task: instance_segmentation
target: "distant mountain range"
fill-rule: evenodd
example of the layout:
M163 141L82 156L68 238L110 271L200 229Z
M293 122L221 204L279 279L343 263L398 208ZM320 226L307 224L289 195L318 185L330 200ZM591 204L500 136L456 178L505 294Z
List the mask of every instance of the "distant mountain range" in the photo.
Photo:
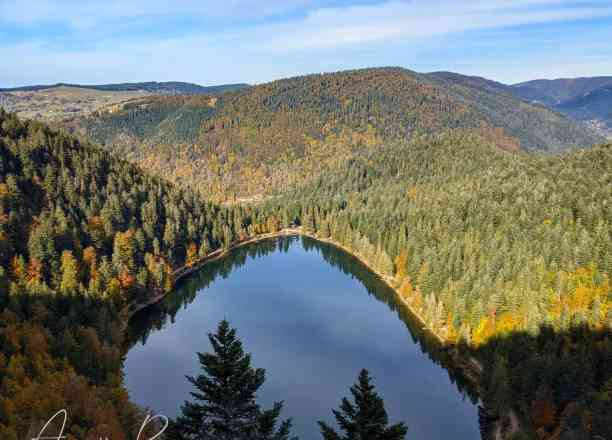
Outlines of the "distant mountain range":
M511 86L515 93L527 100L538 101L548 106L557 106L582 96L584 96L602 87L612 86L612 76L602 76L598 77L573 78L546 80L536 80L519 83Z
M249 84L227 84L211 86L201 86L193 83L177 82L142 82L138 83L127 83L96 85L87 85L60 83L49 85L38 85L0 89L0 92L33 92L51 89L59 87L66 87L118 92L135 91L141 91L163 95L213 94L217 94L247 88Z
M349 157L357 150L420 136L437 136L452 131L472 132L506 150L532 150L553 152L590 145L604 141L595 132L542 105L531 104L511 94L511 87L483 79L448 73L421 74L402 68L388 67L309 75L280 80L217 96L147 96L100 110L83 119L76 119L71 128L168 179L185 181L223 198L227 193L248 196L267 193L269 189L291 180L309 179L326 167L333 167L339 157Z
M612 137L612 76L607 76L584 78L576 78L545 80L536 80L510 85L497 82L480 77L462 75L451 72L434 72L427 75L435 79L458 86L481 90L481 98L489 94L514 96L533 104L545 106L565 115L570 118L584 123L594 130L605 136Z
M95 85L86 85L61 83L50 85L38 85L4 89L0 89L0 107L4 107L8 112L14 112L24 119L36 119L50 123L65 122L75 118L88 115L101 108L107 108L130 100L137 99L147 96L172 96L195 95L217 96L226 92L235 91L250 87L246 84L225 84L205 87L195 84L180 82L143 82L141 83L130 83Z
M450 72L435 72L420 75L452 87L462 100L470 97L463 95L468 87L471 91L468 95L474 97L474 91L478 90L479 100L490 94L496 95L495 102L488 100L489 105L494 105L488 111L493 110L501 104L501 95L506 95L506 105L510 95L534 104L540 104L563 114L572 119L582 122L603 136L612 137L612 76L607 76L528 81L511 85L504 84L479 77L462 75ZM30 117L34 114L41 113L46 120L45 103L35 103L44 110L40 112L21 112L21 108L14 106L20 100L15 98L14 93L51 91L60 87L105 92L117 92L162 95L220 95L226 92L242 90L251 86L243 83L203 86L191 83L171 81L172 82L146 82L91 85L60 83L49 85L38 85L10 88L0 88L0 105L17 112L24 117ZM490 115L495 119L495 111Z
M578 78L547 80L535 80L516 84L510 87L510 91L523 99L533 102L538 102L550 107L574 119L586 122L594 128L599 130L608 136L612 136L612 76L599 76L601 77Z

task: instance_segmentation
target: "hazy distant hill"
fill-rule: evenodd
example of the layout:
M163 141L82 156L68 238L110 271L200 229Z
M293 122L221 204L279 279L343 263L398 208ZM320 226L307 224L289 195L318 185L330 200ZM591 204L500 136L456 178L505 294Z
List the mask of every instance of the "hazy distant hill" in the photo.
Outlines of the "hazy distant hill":
M594 131L574 122L543 106L517 99L512 87L480 77L468 76L447 72L436 72L427 75L439 83L459 100L470 103L473 107L479 109L482 119L492 126L497 127L502 127L513 137L520 139L522 147L529 150L536 150L559 151L569 147L579 145L583 146L592 144L600 140Z
M505 93L514 96L512 87L505 84L477 76L472 76L464 75L452 72L442 71L438 72L433 72L426 74L428 76L432 78L450 83L460 84L467 87L479 89L483 91L496 94L501 93Z
M601 76L603 77L580 78L547 80L537 80L513 85L512 89L514 93L526 100L540 102L553 108L574 119L585 122L608 136L612 136L612 76Z
M81 133L115 150L168 178L187 181L217 195L224 194L252 195L268 192L277 184L310 178L324 168L362 148L375 148L383 142L452 130L472 130L492 140L500 147L509 150L519 149L557 151L576 146L588 146L601 140L594 132L542 106L531 105L500 89L501 85L485 80L449 74L424 75L400 68L377 68L305 76L281 80L217 96L199 96L147 97L97 112L79 123Z
M194 84L178 82L145 82L143 83L132 83L97 85L78 85L62 84L29 86L9 89L0 89L0 106L11 112L17 113L21 118L64 123L78 117L85 116L103 107L110 107L137 98L152 96L203 95L212 96L229 91L240 90L249 86L245 84L229 84L205 87Z
M88 88L64 86L45 87L34 90L24 90L8 92L0 92L0 106L24 119L34 119L46 122L58 122L63 123L76 117L85 116L102 107L113 105L132 99L153 95L152 93L142 90L129 90L121 91L101 90Z
M563 102L557 107L578 119L591 119L603 117L612 122L612 83L610 85L598 88L586 94Z
M211 86L201 86L196 84L181 82L143 82L139 83L127 83L96 85L86 85L61 83L50 85L38 85L13 88L0 89L0 92L32 92L51 89L59 87L67 87L98 90L103 91L143 91L156 94L168 95L207 94L216 94L228 91L237 90L249 87L249 84L227 84Z
M573 78L546 80L536 80L515 84L511 86L515 93L527 100L534 101L538 101L550 106L556 106L589 93L601 87L612 85L612 76L603 76L599 77Z

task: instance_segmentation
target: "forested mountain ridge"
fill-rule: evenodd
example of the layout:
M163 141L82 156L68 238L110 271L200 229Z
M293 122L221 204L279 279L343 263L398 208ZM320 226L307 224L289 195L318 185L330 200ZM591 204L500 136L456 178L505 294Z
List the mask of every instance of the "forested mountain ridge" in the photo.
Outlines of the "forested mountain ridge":
M10 440L34 437L48 418L62 408L69 409L71 422L65 433L77 438L135 438L144 416L129 401L121 379L123 332L127 305L173 287L173 268L188 265L210 252L251 235L268 231L269 222L258 223L259 216L249 208L221 208L206 201L198 194L145 174L136 166L35 121L24 122L0 108L0 438Z
M186 182L195 187L201 186L221 199L266 194L283 184L308 180L321 169L332 169L339 158L346 158L361 150L374 148L382 142L409 138L420 133L437 133L448 129L471 130L493 140L504 149L546 149L554 151L569 147L590 145L602 140L587 129L543 107L530 105L512 96L398 68L378 68L305 76L281 80L214 97L145 98L130 102L111 112L99 112L77 124L80 133L169 179Z
M434 138L422 137L407 143L390 143L375 152L349 161L332 171L324 173L314 182L266 203L290 211L289 217L297 216L306 231L338 242L382 273L392 278L398 292L432 331L461 346L460 353L470 353L485 365L479 381L488 418L512 425L504 415L513 408L522 414L525 438L556 439L608 438L612 433L612 362L612 301L610 279L612 268L612 144L555 155L504 152L477 136L453 133Z
M612 76L600 76L598 77L567 78L547 80L543 79L539 80L533 80L515 84L509 87L514 88L514 92L527 100L539 101L548 106L555 106L587 94L599 88L612 85Z
M587 127L576 123L569 123L567 118L542 106L518 99L514 88L494 81L479 77L468 76L447 72L436 72L427 75L440 82L461 100L473 103L482 110L484 120L491 126L498 127L505 127L506 132L511 136L521 140L521 145L524 149L534 151L549 151L554 152L566 150L573 146L584 147L604 140Z
M317 162L329 164L305 179L287 179L285 187L265 203L222 208L206 201L202 195L143 173L139 167L36 122L24 122L0 110L0 267L0 347L1 398L0 431L1 438L16 439L62 405L71 409L75 421L69 433L81 439L89 435L128 439L139 413L128 400L120 378L123 308L127 302L145 298L155 290L172 288L172 268L190 264L212 250L269 230L300 223L306 232L337 241L394 282L398 291L434 332L491 363L481 379L483 398L493 414L502 415L509 395L538 429L553 430L561 419L587 434L608 435L606 388L611 386L610 337L612 310L610 302L612 149L607 145L556 155L504 151L474 130L461 129L415 134L410 141L381 138L373 127L359 136L330 133L326 142L309 141ZM208 97L161 99L161 102L207 102L210 109L217 104ZM39 399L45 389L57 389L57 399ZM96 411L74 396L91 397ZM546 417L539 415L543 401Z
M463 75L458 73L446 71L438 71L427 73L426 75L436 80L444 81L463 85L467 87L476 88L480 89L484 91L489 91L495 93L505 93L511 95L513 94L512 87L502 83L482 77Z
M608 137L612 137L612 76L601 76L603 77L574 78L551 80L537 80L511 85L512 92L526 100L540 102L576 120L585 122Z

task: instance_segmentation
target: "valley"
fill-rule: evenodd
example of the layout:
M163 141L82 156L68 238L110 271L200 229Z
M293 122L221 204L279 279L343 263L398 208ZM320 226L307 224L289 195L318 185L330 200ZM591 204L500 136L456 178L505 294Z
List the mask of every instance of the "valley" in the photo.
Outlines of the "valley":
M404 419L426 438L448 438L429 413L415 407L421 379L444 385L437 408L450 399L454 411L467 411L470 416L449 416L465 438L481 437L522 435L543 440L610 436L610 415L612 303L610 293L612 242L612 146L591 130L544 107L517 98L499 83L445 72L425 75L395 67L298 77L214 94L167 95L139 90L97 90L78 117L54 120L53 127L0 110L0 385L0 437L13 440L32 433L58 405L69 408L74 421L69 435L133 439L145 406L158 406L157 396L133 399L149 385L136 386L143 361L130 361L129 349L151 334L152 355L171 363L167 350L178 347L167 324L179 315L190 335L197 332L185 307L192 302L199 316L220 307L201 329L200 336L231 310L257 356L293 345L268 346L257 336L255 319L276 318L280 308L299 322L294 306L317 308L301 326L321 333L335 328L329 314L355 309L354 330L334 347L346 357L325 353L327 363L346 362L349 370L370 365L344 348L365 342L366 315L378 314L369 335L387 329L393 342L408 336L396 318L370 311L364 289L398 313L416 342L387 344L381 359L370 356L371 368L394 409L393 419ZM268 358L273 401L287 397L289 414L300 417L300 433L314 433L314 412L289 409L304 404L299 390L279 386L284 377L272 363L289 361L277 354ZM342 251L306 238L265 241L285 229L338 245ZM261 258L265 273L244 278L232 269ZM230 283L228 297L215 292L217 275ZM393 392L403 381L402 371L411 376L401 399ZM50 89L41 90L55 106L67 105ZM397 412L403 401L419 416L406 417ZM310 267L315 253L331 264ZM53 400L38 397L49 387L57 391ZM325 395L326 412L340 390ZM128 93L97 107L102 97ZM180 354L195 359L196 344ZM352 277L362 283L334 289ZM393 383L383 376L396 363ZM309 346L298 331L296 348ZM264 284L254 296L242 301L236 294L248 295ZM248 303L258 313L238 313ZM269 267L262 257L268 254L277 262ZM164 409L179 408L180 396ZM465 391L472 403L457 399ZM300 279L287 278L296 268ZM386 370L376 362L388 358ZM339 294L342 302L326 303Z
M612 44L612 0L249 0L211 1L0 0L0 310L0 440L612 440Z
M328 418L328 412L354 372L354 365L363 365L371 371L390 405L392 420L406 420L413 435L421 438L442 439L451 436L458 439L472 439L479 435L477 407L469 393L469 385L462 382L459 373L444 363L444 353L429 352L413 340L421 334L417 324L394 298L394 293L346 254L332 247L307 238L288 237L260 242L234 250L226 259L215 261L178 285L176 290L161 303L135 316L128 330L131 345L125 362L126 386L135 402L154 407L157 413L174 415L188 395L189 389L183 375L197 372L195 352L203 349L205 332L225 316L240 328L248 345L256 348L255 361L270 373L261 398L271 403L277 395L284 394L287 415L295 419L295 433L304 439L316 437L317 427L310 421ZM168 392L150 386L150 382L168 384ZM169 350L173 340L187 341L179 348ZM143 364L154 366L146 376L141 374ZM448 422L442 425L436 421L442 415ZM229 277L222 278L223 271L230 271ZM413 373L406 373L407 364Z

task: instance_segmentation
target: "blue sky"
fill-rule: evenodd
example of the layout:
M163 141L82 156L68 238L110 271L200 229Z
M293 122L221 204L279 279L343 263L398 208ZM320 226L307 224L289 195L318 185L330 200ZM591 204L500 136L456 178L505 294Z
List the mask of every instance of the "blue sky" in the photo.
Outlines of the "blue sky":
M419 71L447 70L483 76L508 83L540 78L612 75L612 0L396 0L384 1L362 0L75 0L0 0L0 87L59 82L96 83L179 80L207 85L235 82L258 83L293 75L374 66L400 66Z

